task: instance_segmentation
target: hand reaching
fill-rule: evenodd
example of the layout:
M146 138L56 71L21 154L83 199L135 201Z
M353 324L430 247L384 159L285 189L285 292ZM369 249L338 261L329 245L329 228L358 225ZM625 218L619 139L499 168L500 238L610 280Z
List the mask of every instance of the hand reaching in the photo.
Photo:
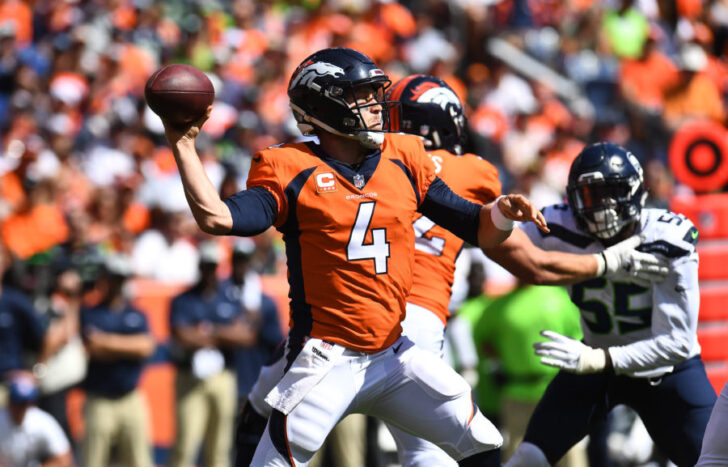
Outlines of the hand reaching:
M579 341L552 331L545 330L540 332L542 336L551 340L543 342L537 342L533 344L536 355L541 357L541 363L550 366L559 368L576 374L594 373L602 371L606 366L606 351L602 349L595 349L586 345Z
M608 277L612 279L629 281L644 286L650 286L652 282L661 282L669 272L669 264L667 260L650 253L641 252L635 249L643 242L644 238L637 234L606 249L601 253L597 255L597 260L600 264L599 269Z
M509 194L498 198L498 208L505 218L515 221L528 222L533 222L537 225L539 229L547 233L550 231L543 215L525 196L518 194Z

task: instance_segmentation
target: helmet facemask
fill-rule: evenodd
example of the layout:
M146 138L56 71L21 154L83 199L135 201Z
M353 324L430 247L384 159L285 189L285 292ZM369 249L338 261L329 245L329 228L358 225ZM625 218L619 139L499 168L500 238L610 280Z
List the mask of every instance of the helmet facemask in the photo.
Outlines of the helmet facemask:
M607 240L616 236L626 227L638 221L647 193L643 190L641 181L637 175L623 178L604 180L601 171L582 175L576 185L567 187L567 194L572 208L581 224L593 235L602 240Z

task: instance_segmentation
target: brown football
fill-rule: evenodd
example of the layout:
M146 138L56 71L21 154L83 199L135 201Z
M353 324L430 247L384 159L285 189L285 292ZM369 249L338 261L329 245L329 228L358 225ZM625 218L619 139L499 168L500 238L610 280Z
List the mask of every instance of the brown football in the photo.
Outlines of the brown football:
M145 97L148 105L157 115L178 127L183 127L203 116L208 106L212 104L214 97L214 89L212 83L206 75L194 66L183 64L173 64L162 67L148 78L145 88Z

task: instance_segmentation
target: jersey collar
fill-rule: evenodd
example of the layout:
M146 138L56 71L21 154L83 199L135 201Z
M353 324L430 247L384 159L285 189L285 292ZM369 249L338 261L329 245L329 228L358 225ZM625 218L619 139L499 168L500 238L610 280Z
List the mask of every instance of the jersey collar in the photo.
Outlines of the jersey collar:
M364 160L357 170L347 164L332 158L324 152L321 146L312 141L309 141L304 143L313 153L358 189L362 190L366 184L373 175L377 167L381 157L381 149L376 149L366 155ZM363 185L361 180L363 176Z

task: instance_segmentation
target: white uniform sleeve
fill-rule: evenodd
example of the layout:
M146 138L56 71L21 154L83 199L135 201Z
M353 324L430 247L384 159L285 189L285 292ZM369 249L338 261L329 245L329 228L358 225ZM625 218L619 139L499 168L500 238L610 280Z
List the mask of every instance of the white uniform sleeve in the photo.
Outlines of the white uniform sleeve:
M70 451L70 444L64 432L56 420L47 413L38 411L42 416L42 432L45 442L48 456L53 457L64 454Z
M534 245L538 247L543 248L544 236L540 232L538 228L535 223L530 222L526 223L520 223L515 227L521 229L529 238Z
M697 253L677 259L671 265L672 272L665 281L653 285L652 295L653 301L652 326L653 334L651 338L638 341L627 345L610 347L609 351L616 373L643 371L677 364L699 352L696 336L699 306L698 267Z

